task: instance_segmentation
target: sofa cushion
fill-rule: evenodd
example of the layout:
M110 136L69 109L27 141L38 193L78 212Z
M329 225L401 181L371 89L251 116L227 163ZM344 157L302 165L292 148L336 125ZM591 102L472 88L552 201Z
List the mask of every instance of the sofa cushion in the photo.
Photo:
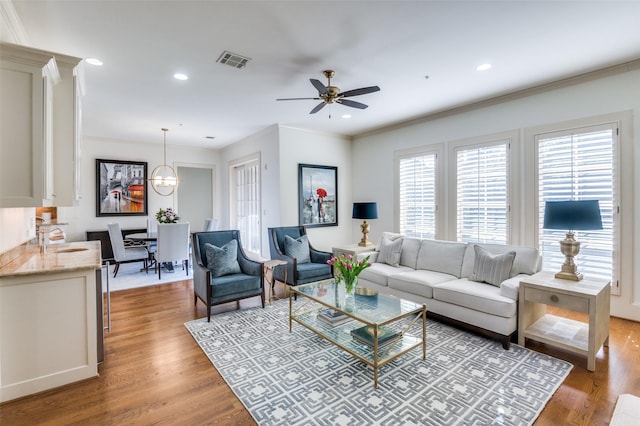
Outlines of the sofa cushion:
M412 270L412 271L394 274L388 277L388 287L427 298L433 298L433 285L447 281L457 279L457 277L447 274L425 270Z
M466 247L466 243L451 242L447 241L429 240L426 239L421 241L417 262L416 269L427 270L439 272L452 275L456 277L460 277L461 269Z
M377 257L377 262L381 263L385 263L395 267L399 266L403 240L401 237L392 241L383 236L380 241L379 253Z
M412 271L413 269L403 266L393 267L387 264L381 263L373 263L371 266L363 270L359 275L359 281L365 280L383 286L388 286L388 277L395 274Z
M517 302L510 298L503 296L499 287L488 284L471 281L465 278L448 281L438 284L433 287L433 298L443 302L450 303L489 314L508 318L513 317L517 311Z
M308 239L307 235L303 235L295 239L285 234L285 253L286 255L297 259L298 264L306 263L310 262L310 252Z
M394 241L403 237L403 235L398 233L389 232L385 231L381 235L376 246L376 251L379 251L382 244L382 239L385 238L390 241Z
M493 254L478 245L474 245L475 254L474 263L474 268L473 273L469 276L469 280L473 281L482 282L498 286L509 277L516 254L514 250L503 254Z
M233 239L221 247L219 247L205 242L205 250L207 261L207 267L212 273L212 277L218 277L226 275L240 273L241 271L240 266L237 260L237 240Z
M511 251L516 251L516 256L509 276L513 277L519 274L525 274L530 275L540 271L541 267L541 258L537 249L532 247L525 247L509 245L494 244L478 243L479 246L495 254L502 254ZM461 273L461 277L469 277L473 271L475 255L474 244L468 244L465 254Z
M400 260L400 265L408 267L414 269L416 269L418 255L420 248L421 243L421 239L413 237L403 237L403 243L401 255Z

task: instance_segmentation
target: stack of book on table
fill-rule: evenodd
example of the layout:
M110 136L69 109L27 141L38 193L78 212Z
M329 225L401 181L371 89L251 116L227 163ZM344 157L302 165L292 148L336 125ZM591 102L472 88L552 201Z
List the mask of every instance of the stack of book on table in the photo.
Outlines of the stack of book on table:
M372 348L374 347L374 326L364 326L350 331L353 339ZM378 349L396 342L399 340L400 333L386 327L378 327Z
M335 326L340 325L352 319L345 314L339 312L332 309L323 309L318 312L317 317L320 320L328 324Z

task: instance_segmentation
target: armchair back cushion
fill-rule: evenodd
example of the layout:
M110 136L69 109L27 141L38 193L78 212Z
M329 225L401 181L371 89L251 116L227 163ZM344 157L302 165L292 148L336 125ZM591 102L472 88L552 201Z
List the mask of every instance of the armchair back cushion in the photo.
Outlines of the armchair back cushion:
M205 249L208 269L209 269L214 277L218 277L241 272L240 266L237 260L237 240L231 240L220 248L216 246L205 242Z
M309 244L307 235L303 235L297 238L293 238L288 235L285 235L284 246L285 250L284 251L286 255L296 258L298 264L310 262L310 255Z

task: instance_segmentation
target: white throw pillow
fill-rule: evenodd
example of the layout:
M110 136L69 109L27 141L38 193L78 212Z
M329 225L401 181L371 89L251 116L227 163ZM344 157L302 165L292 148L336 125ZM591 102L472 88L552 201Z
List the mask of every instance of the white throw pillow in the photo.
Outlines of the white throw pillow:
M387 239L386 237L382 237L380 240L379 254L377 258L377 263L385 263L395 267L399 266L400 259L402 250L402 245L403 239L399 238L394 240Z
M494 255L478 245L474 245L475 255L473 273L470 275L469 280L479 282L483 282L497 286L510 277L510 273L516 254L515 250L502 254Z
M285 234L285 253L286 255L297 259L297 264L304 263L310 263L310 250L307 235L303 235L299 238L295 239Z

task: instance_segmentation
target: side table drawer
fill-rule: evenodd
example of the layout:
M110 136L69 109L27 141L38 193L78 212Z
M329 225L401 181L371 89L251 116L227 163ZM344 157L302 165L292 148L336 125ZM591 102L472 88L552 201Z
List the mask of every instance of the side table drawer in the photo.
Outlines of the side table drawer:
M549 289L549 291L526 287L525 290L525 300L532 302L539 303L580 312L589 312L589 299L555 292Z

